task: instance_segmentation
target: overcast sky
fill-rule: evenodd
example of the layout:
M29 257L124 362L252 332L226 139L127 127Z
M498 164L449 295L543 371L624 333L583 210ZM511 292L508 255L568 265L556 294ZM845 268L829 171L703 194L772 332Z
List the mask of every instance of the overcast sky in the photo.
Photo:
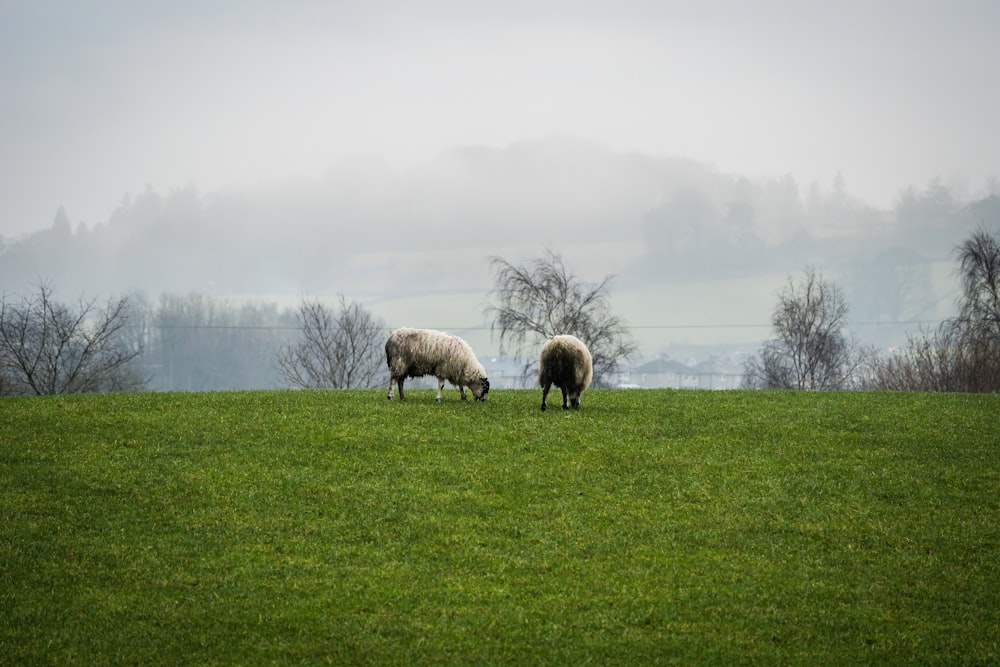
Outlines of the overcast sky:
M1000 2L893 0L649 1L441 1L77 0L0 0L0 235L8 237L49 226L60 203L73 221L104 222L126 192L139 193L149 184L161 192L193 183L203 192L321 176L340 159L359 153L382 155L399 168L418 164L453 146L498 146L557 133L599 142L613 149L692 158L750 177L794 175L804 193L813 179L826 188L840 171L850 192L877 206L890 206L901 188L940 176L946 183L966 179L971 193L983 190L987 176L1000 174Z

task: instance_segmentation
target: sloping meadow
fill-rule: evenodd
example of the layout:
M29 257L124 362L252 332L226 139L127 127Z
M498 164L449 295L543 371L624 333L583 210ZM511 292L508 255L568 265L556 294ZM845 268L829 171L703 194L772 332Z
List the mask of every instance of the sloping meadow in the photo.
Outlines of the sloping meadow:
M259 664L263 663L414 664L872 663L990 663L1000 656L1000 396L910 394L590 390L580 411L539 410L540 391L491 391L488 403L461 402L450 388L439 406L430 391L408 391L407 402L386 401L384 390L146 394L0 399L0 650L2 664Z

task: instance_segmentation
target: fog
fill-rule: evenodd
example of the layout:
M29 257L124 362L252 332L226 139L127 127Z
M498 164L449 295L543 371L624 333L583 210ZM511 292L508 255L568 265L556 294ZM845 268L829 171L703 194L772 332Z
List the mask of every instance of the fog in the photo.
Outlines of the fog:
M479 328L491 281L488 257L527 258L551 247L587 280L614 273L613 306L632 324L646 356L684 344L736 344L764 339L775 294L789 275L815 265L846 287L856 324L880 324L860 334L886 346L901 339L906 328L944 316L951 307L950 250L976 224L996 225L999 87L995 86L1000 5L993 2L546 2L107 2L0 2L0 280L6 292L49 278L61 293L166 292L293 301L305 294L358 298L393 325Z
M46 226L60 203L78 220L104 221L125 192L138 193L149 183L164 191L192 183L206 192L319 176L345 156L370 153L401 167L424 163L451 147L502 146L555 133L596 141L616 150L695 159L747 177L792 175L804 187L842 174L852 192L874 206L889 207L902 188L938 177L979 185L996 170L1000 89L993 84L1000 46L993 33L1000 20L1000 6L993 2L753 2L338 2L240 3L86 1L0 2L0 75L5 97L0 109L0 234L9 237Z

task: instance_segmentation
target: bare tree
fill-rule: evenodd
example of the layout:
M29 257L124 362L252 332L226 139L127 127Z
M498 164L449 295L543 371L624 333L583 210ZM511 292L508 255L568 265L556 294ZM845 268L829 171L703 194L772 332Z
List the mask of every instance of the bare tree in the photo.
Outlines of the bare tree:
M1000 392L1000 235L994 236L981 227L957 247L958 270L962 291L959 303L959 316L946 322L945 327L956 342L966 363L959 367L963 369L962 390L974 392Z
M384 343L386 326L359 303L349 303L342 294L339 299L339 309L335 312L317 300L303 300L296 318L302 336L297 342L282 347L276 358L276 366L288 385L306 388L368 388L380 383L385 369Z
M958 303L959 315L941 323L937 330L910 337L907 348L875 360L871 386L880 389L904 391L958 391L988 393L1000 391L1000 240L981 228L959 245L956 250L961 291Z
M964 391L966 386L964 378L967 374L966 369L975 364L974 349L960 344L953 336L953 332L943 324L933 331L924 331L917 335L909 335L907 348L893 351L887 355L874 357L871 364L872 371L866 385L868 389L895 391L926 391L933 392Z
M806 270L803 282L797 283L790 277L786 286L779 294L779 299L771 318L775 338L767 342L758 357L748 360L745 370L745 385L753 388L821 390L843 389L849 386L860 363L856 342L844 334L848 306L839 287L823 278L822 274L811 268Z
M143 353L142 340L130 339L124 334L132 313L128 297L112 298L101 308L95 300L81 298L75 310L54 300L53 287L43 282L34 295L26 297L1 297L0 305L0 391L6 394L22 395L29 394L42 395L141 390L147 383L133 367L133 361Z
M501 350L511 347L519 355L555 334L571 334L581 339L591 351L594 365L594 386L600 386L608 382L620 363L637 351L637 347L631 339L622 320L610 313L609 284L613 277L609 275L596 284L583 281L567 269L561 257L547 249L543 257L536 258L524 265L516 265L496 255L490 259L497 280L491 294L496 302L486 307L487 317L492 317L492 331L499 332Z
M962 330L973 338L1000 345L1000 237L993 237L984 229L979 229L957 247L958 271L962 292L959 316L954 322L954 328Z

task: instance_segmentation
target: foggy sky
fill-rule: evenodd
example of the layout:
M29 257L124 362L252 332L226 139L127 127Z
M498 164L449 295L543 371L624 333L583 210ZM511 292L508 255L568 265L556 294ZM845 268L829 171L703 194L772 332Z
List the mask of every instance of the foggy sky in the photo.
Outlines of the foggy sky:
M555 133L598 142L614 150L693 158L751 178L790 173L804 190L814 180L827 188L839 171L849 191L873 205L890 207L901 188L939 177L953 186L964 180L973 194L1000 171L1000 87L998 82L1000 2L985 1L722 1L393 2L118 0L0 0L0 235L9 237L50 226L57 206L64 205L72 221L104 222L125 194L142 192L148 183L162 191L193 184L205 192L322 177L341 160L360 153L380 155L402 170L456 146L498 146Z

